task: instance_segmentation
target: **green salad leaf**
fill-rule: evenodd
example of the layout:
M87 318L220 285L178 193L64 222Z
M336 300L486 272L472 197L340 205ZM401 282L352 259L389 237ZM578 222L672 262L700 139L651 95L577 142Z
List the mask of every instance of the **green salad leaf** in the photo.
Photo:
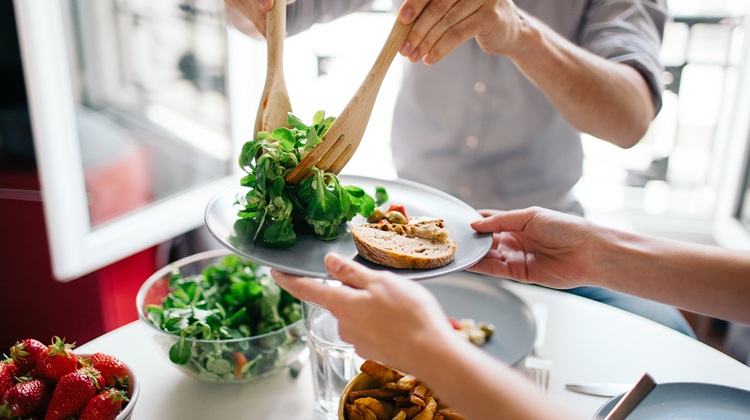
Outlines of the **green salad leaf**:
M377 187L375 200L359 187L341 184L335 174L312 167L310 175L297 186L287 185L284 179L321 140L334 121L335 117L326 117L322 110L314 114L312 125L307 125L291 112L286 119L290 128L281 127L270 132L260 131L255 139L244 144L239 159L239 165L247 174L240 181L241 185L251 188L247 194L238 198L237 203L243 208L237 213L240 219L235 225L236 230L244 237L269 248L288 248L295 245L298 233L310 232L321 240L331 240L340 236L339 227L359 214L366 218L374 211L375 207L387 201L387 194L384 187Z
M284 364L287 357L292 357L292 352L304 345L300 336L291 332L263 338L262 343L250 345L245 341L236 341L203 343L194 340L231 340L257 336L278 330L295 323L302 318L300 302L286 291L280 288L270 276L259 272L260 265L235 255L228 255L215 264L206 267L199 274L183 275L177 268L172 272L168 280L169 292L160 305L151 304L147 308L147 318L157 327L180 338L169 348L169 357L172 362L179 365L189 364L203 376L213 380L233 378L237 373L249 377L273 370L276 365Z

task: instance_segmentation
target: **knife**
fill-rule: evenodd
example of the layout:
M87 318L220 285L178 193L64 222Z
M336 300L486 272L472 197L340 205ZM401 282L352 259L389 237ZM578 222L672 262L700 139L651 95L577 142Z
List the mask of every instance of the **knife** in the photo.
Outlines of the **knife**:
M627 393L623 397L608 414L605 418L605 420L624 420L652 390L656 385L656 383L652 377L646 372L632 389Z
M619 383L595 383L576 383L566 384L565 388L571 391L583 394L596 396L611 397L625 393L633 387L633 384Z

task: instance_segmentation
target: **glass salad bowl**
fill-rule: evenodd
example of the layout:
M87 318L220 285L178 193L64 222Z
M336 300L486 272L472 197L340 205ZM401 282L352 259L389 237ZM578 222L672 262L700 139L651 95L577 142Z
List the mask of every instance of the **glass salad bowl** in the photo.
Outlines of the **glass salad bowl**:
M289 369L299 358L306 345L300 303L277 285L268 273L270 270L223 249L203 252L183 258L160 269L143 284L136 297L137 310L140 319L152 328L156 340L172 363L185 373L201 380L224 383L241 383L250 382Z

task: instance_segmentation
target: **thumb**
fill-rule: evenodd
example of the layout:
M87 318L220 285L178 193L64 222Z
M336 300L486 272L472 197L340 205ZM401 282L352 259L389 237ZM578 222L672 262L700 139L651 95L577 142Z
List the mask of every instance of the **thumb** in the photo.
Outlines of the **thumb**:
M334 253L328 253L325 257L324 263L327 270L334 278L351 287L359 289L364 289L375 276L375 272L360 264L350 259L345 258L338 254Z
M525 209L524 210L498 211L486 218L472 222L471 227L478 232L484 233L489 232L497 233L507 231L522 231L526 225L536 214L532 209Z

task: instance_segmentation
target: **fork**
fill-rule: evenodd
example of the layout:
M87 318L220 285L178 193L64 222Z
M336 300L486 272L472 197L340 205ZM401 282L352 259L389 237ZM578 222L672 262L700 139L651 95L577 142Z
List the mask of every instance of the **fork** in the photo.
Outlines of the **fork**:
M531 354L526 357L524 361L524 366L526 374L539 389L546 393L549 387L549 381L552 365L552 361L543 356L543 350L546 333L548 313L548 308L545 304L534 303L531 308L536 324L536 334Z
M312 150L285 178L287 184L295 185L306 177L313 166L325 171L338 174L354 154L360 143L372 112L379 89L396 54L405 40L413 24L403 25L397 19L390 33L372 68L355 94L324 136L322 143L315 146Z

